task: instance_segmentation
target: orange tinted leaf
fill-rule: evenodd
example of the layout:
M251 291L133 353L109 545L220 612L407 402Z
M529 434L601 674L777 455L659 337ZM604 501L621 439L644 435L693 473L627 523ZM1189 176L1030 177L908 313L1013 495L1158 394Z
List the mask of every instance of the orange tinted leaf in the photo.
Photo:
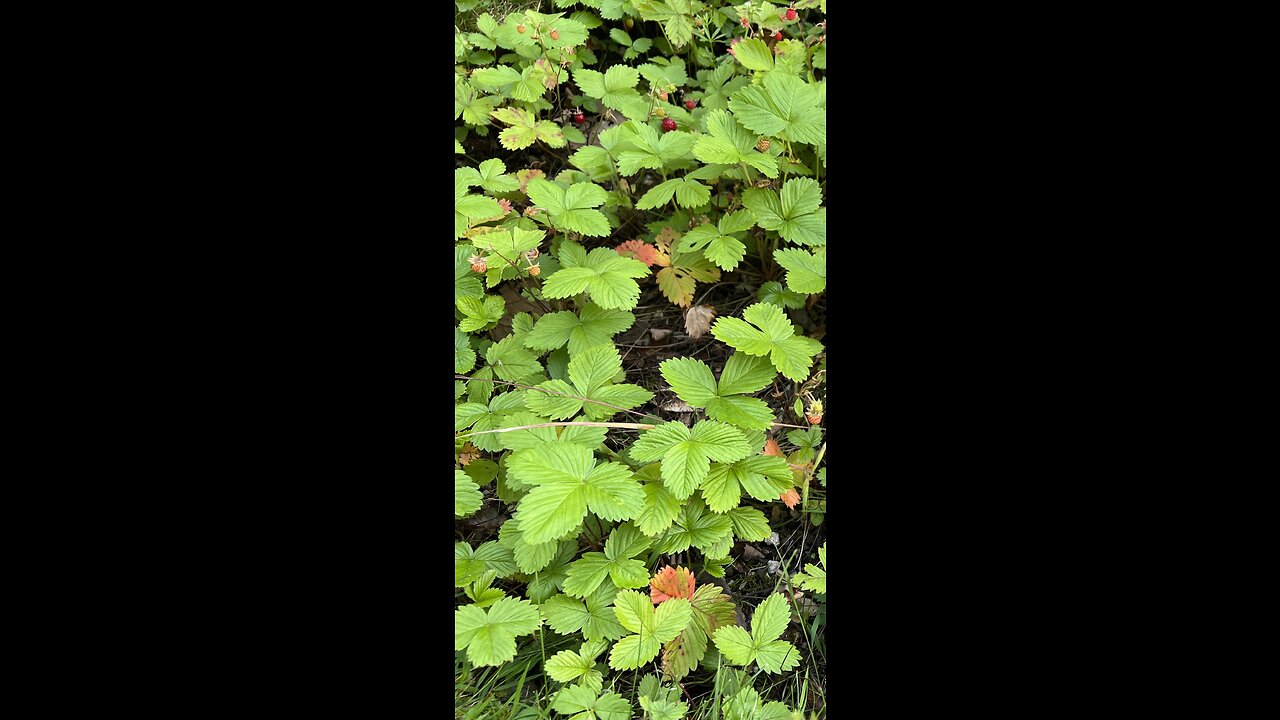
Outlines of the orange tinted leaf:
M781 494L780 499L786 504L788 508L794 508L800 501L800 497L795 488L792 488Z
M651 600L655 605L669 599L677 598L692 599L694 592L695 581L692 573L683 567L675 568L666 566L651 579Z
M649 266L654 265L658 258L658 251L656 247L648 244L641 240L637 239L624 242L614 249L621 255L639 260Z
M784 453L782 452L778 443L773 438L769 438L765 445L764 449L762 452L763 455L770 455L780 457L785 457Z

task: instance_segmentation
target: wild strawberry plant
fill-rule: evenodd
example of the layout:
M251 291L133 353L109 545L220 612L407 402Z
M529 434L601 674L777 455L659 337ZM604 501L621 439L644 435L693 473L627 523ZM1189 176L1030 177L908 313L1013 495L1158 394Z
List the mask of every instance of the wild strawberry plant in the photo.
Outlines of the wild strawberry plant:
M510 670L523 678L496 716L515 716L528 706L576 718L682 718L718 698L725 718L824 716L821 623L825 611L804 594L825 595L825 463L826 119L825 0L781 4L714 0L577 0L481 2L455 2L455 505L455 648L459 670L458 712ZM758 687L735 667L800 680ZM792 685L811 689L770 701L759 694Z

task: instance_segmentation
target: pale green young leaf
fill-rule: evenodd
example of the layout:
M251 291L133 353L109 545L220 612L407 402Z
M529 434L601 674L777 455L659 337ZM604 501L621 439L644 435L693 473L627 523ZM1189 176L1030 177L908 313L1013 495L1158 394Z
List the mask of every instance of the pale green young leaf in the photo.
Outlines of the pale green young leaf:
M469 258L473 253L470 247L464 245L455 247L454 264L454 277L455 299L459 297L481 297L484 293L479 279L471 269Z
M486 91L500 93L521 80L521 73L510 66L504 65L498 65L493 67L479 68L472 71L469 81L472 85Z
M587 69L580 69L573 72L573 79L585 95L601 100L606 107L621 110L628 100L637 100L641 98L634 88L639 80L639 73L633 68L623 65L615 65L603 73Z
M662 461L661 471L664 484L680 499L687 498L706 476L711 461L732 462L748 455L752 452L740 430L722 423L704 420L697 423L692 430L677 422L670 422L644 432L631 448L632 457L642 462Z
M790 608L785 596L774 593L758 606L752 618L750 635L737 626L722 628L716 631L714 636L715 644L722 654L732 662L739 665L746 665L753 661L765 672L778 673L792 668L799 664L799 652L788 642L777 639L786 630L791 618Z
M563 268L548 278L543 287L545 297L556 299L569 297L585 291L590 292L596 305L606 309L630 310L636 306L639 296L639 286L634 280L649 275L649 269L643 262L622 256L608 248L597 248L585 254L579 244L566 240L561 246L560 252Z
M774 251L774 259L779 265L787 269L786 281L788 288L798 293L814 294L824 292L826 288L826 258L825 253L814 254L801 249L787 248Z
M569 685L560 690L552 704L552 709L563 715L573 715L572 720L629 720L632 713L632 707L628 701L616 693L609 693L597 698L591 688L583 685Z
M679 205L688 208L696 208L706 204L710 198L710 190L705 185L687 177L681 177L668 180L650 189L635 206L642 210L656 208L668 202L674 195Z
M656 700L641 696L638 700L650 720L680 720L686 716L689 708L686 702L663 699Z
M455 517L460 518L469 516L478 510L483 503L483 496L469 476L460 469L455 469Z
M764 229L777 231L784 239L804 245L823 245L826 241L825 215L820 211L821 193L817 182L810 178L792 178L784 184L781 197L771 189L750 188L743 192L743 203L754 215L758 224Z
M527 183L526 190L530 200L547 211L552 222L557 226L591 236L604 236L610 232L607 218L595 208L607 201L607 192L601 187L593 183L579 183L566 187L560 183L538 178ZM548 282L561 274L563 270L548 277Z
M684 62L678 58L674 58L668 65L663 66L652 63L641 64L637 69L642 77L646 79L652 87L662 90L670 90L669 85L675 85L677 89L683 86L688 82L688 78Z
M457 327L464 332L473 332L492 326L502 319L505 312L505 303L501 297L493 296L487 296L483 299L472 297L461 297L455 299L456 307L465 315Z
M705 405L708 418L734 425L746 429L765 430L772 426L774 419L773 413L765 401L740 395L710 398Z
M527 450L508 461L508 473L514 473L521 481L537 486L521 501L517 514L528 542L544 542L558 537L581 522L589 509L605 519L616 521L630 519L638 511L644 500L644 493L629 469L617 463L596 464L590 449L579 445L559 443Z
M547 659L545 665L545 670L550 677L558 682L569 683L578 680L580 685L595 694L599 693L603 686L603 676L595 667L595 663L571 650L564 650Z
M726 556L732 544L732 525L729 519L724 515L708 512L704 503L699 497L694 497L685 504L672 526L659 541L659 550L664 553L682 552L692 546L702 551L706 557L716 558Z
M655 610L649 598L631 590L624 590L619 592L615 601L615 611L621 624L637 634L625 636L611 650L609 658L610 667L619 670L636 669L657 657L662 644L676 637L691 620L691 608L688 600L679 598L668 600L660 605Z
M495 602L486 612L472 605L463 606L455 612L455 650L465 649L472 664L476 666L497 666L514 658L516 649L515 637L533 633L541 623L537 608L527 601L508 597Z
M492 158L479 163L478 169L481 177L480 184L487 192L496 193L512 192L519 189L519 182L514 176L503 174L507 171L505 165L500 159Z
M794 328L781 309L766 303L756 303L745 310L742 317L746 320L730 317L720 317L712 327L712 333L716 338L742 352L756 356L768 355L775 368L785 376L798 382L806 380L813 356L824 349L818 340L795 334Z
M588 641L615 640L624 636L627 632L619 622L612 606L618 589L610 584L603 584L584 600L558 594L542 603L541 610L548 623L557 633L566 634L580 631Z

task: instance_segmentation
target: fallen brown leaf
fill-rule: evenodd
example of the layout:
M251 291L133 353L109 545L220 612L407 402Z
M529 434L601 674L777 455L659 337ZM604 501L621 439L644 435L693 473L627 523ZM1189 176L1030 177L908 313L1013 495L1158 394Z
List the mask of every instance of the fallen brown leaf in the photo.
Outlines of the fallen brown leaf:
M713 306L699 305L689 308L685 313L685 325L686 333L692 338L697 339L706 333L715 317L715 311Z

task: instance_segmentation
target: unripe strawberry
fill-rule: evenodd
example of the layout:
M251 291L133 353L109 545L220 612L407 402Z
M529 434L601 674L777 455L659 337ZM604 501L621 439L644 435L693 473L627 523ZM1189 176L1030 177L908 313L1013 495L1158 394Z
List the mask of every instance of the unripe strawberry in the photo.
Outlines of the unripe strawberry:
M536 276L540 274L540 267L537 265L531 265L528 269L529 274L532 276Z
M634 24L633 20L631 18L627 18L623 20L625 29L630 30L633 28Z
M518 33L523 34L526 32L526 26L522 24L518 25L516 29Z
M745 28L750 26L750 22L748 18L744 16L740 20L741 26Z
M797 14L794 8L788 8L785 12L784 19L787 21L795 21L797 17Z
M686 100L685 105L686 109L692 111L696 105L695 101L691 100Z
M756 145L756 149L761 152L766 152L769 148L771 144L770 140L766 137L761 137Z
M579 124L583 124L585 122L585 118L584 113L578 112L573 117L575 123Z
M485 258L473 255L469 258L469 262L473 271L479 273L484 273L487 268L487 264Z
M554 29L550 31L550 36L553 41L558 40L560 36L558 30Z
M675 120L671 118L667 118L662 121L662 128L664 132L668 132L673 131L677 129L677 124Z
M659 91L658 96L661 100L666 101L667 101L668 97L668 92L666 91Z

